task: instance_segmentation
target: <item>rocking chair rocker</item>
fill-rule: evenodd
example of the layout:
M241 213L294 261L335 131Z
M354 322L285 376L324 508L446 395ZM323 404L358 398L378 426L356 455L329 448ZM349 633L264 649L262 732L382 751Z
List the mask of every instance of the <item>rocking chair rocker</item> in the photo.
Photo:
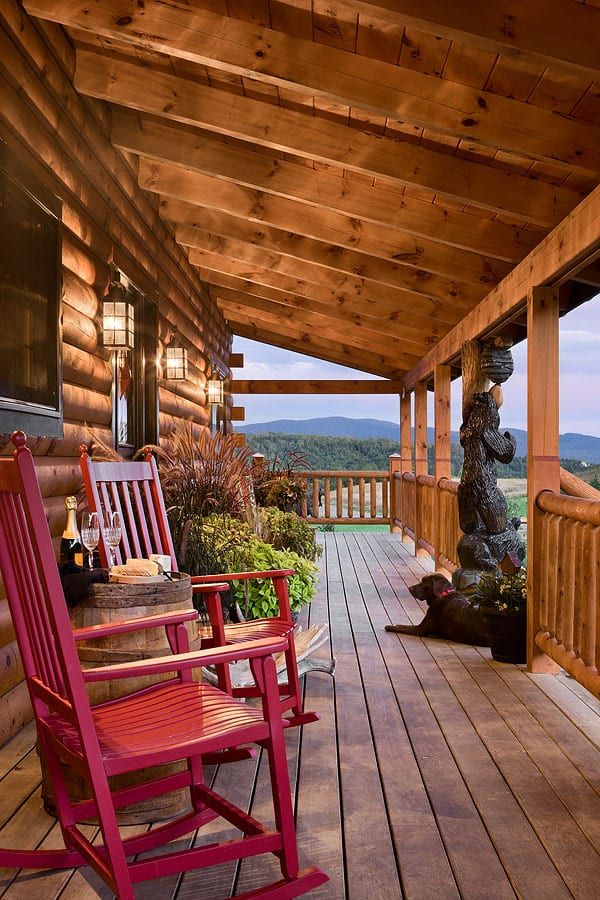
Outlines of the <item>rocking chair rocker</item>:
M140 557L155 554L170 555L174 572L178 567L156 463L151 453L147 451L144 462L98 462L91 459L86 446L82 444L80 462L89 509L103 517L106 513L119 512L122 524L122 547L117 548L117 562L122 562L124 557ZM202 648L226 646L261 639L280 639L285 641L284 653L286 662L287 682L278 686L282 713L292 712L286 720L287 726L299 726L319 720L316 712L303 712L293 632L295 627L291 614L287 578L294 574L293 570L272 570L263 572L226 573L192 577L193 590L198 591L208 584L256 579L272 579L279 606L279 616L229 625L224 624L222 607L218 594L204 597L213 635L202 642ZM252 687L232 688L228 665L218 665L217 670L220 688L234 697L257 697L257 689ZM102 530L98 548L102 565L107 567L110 556Z
M195 613L187 611L72 630L63 595L32 457L23 432L14 432L14 459L0 460L0 567L20 650L42 750L50 772L65 849L45 851L0 848L0 867L41 868L92 866L121 900L134 900L133 883L269 852L278 856L283 876L280 881L244 895L248 898L293 898L327 882L327 876L317 868L299 870L283 730L273 653L282 652L286 639L257 640L231 646L190 653L185 624ZM202 757L248 742L259 744L268 753L276 826L271 830L208 788L203 777ZM75 641L157 626L164 626L174 655L82 671L77 654ZM190 811L157 828L124 840L119 835L115 809L181 787L189 788ZM225 664L241 658L249 659L263 704L261 709L242 703L217 688L192 680L192 669L209 664ZM145 854L208 823L221 816L243 832L240 839L129 861L128 856ZM86 693L85 683L150 675L172 674L169 679L115 700L91 706ZM111 791L108 777L177 760L187 760L186 770L123 790ZM68 798L61 760L75 770L89 785L92 799L75 803ZM103 843L93 846L76 824L93 816L98 817ZM214 596L227 585L213 585Z

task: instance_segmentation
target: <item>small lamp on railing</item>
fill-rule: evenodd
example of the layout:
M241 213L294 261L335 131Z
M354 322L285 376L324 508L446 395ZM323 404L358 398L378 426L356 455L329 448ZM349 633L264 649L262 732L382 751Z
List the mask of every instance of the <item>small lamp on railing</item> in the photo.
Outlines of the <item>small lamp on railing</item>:
M177 340L173 339L170 344L166 349L165 360L166 358L166 379L170 381L179 381L186 380L188 376L188 350L180 346Z
M103 343L105 347L116 349L133 349L135 328L134 309L133 304L127 300L114 298L121 292L112 290L108 299L103 300L102 315Z

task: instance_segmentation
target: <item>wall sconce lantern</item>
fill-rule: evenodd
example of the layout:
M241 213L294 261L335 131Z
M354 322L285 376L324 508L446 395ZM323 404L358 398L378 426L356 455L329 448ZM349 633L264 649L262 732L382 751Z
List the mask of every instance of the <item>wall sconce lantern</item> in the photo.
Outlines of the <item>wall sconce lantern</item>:
M172 340L170 345L166 348L166 380L177 381L186 380L188 376L188 352L185 348L174 345Z
M215 405L219 405L223 403L224 397L224 384L220 372L213 366L206 383L207 393L207 398L209 403Z
M103 346L115 349L134 349L134 305L128 301L108 299L103 301L102 313L103 317ZM113 297L116 292L111 292Z

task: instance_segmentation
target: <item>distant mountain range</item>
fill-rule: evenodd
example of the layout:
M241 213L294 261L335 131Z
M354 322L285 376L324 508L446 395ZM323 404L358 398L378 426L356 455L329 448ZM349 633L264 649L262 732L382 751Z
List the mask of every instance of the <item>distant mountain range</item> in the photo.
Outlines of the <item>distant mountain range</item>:
M282 419L273 421L237 426L236 431L248 433L266 433L304 434L361 438L388 438L394 440L399 440L399 424L375 419L356 419L344 417L324 417L301 420ZM573 459L593 463L600 463L600 438L576 433L567 433L560 436L560 454L563 459ZM527 433L522 429L508 428L517 440L516 456L525 456L527 452ZM458 432L453 431L451 437L452 443L458 443L459 439ZM429 440L433 441L433 428L429 428Z

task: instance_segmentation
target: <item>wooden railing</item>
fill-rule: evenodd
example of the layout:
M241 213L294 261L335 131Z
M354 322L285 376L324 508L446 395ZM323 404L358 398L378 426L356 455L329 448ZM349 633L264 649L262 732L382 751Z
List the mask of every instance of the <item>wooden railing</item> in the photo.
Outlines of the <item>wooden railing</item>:
M459 526L457 496L458 482L445 478L440 479L436 485L435 476L390 470L391 489L390 524L393 530L401 532L415 542L416 552L424 551L434 556L439 566L453 572L458 566L456 547L462 533Z
M389 473L385 471L348 471L323 470L297 473L307 481L307 491L302 503L302 516L312 522L348 524L389 524L390 519L389 486Z
M594 694L600 697L600 616L597 611L597 600L600 581L600 501L570 497L548 491L543 491L538 495L535 507L537 546L533 549L540 561L538 582L529 593L537 606L534 619L540 625L534 636L536 645Z

